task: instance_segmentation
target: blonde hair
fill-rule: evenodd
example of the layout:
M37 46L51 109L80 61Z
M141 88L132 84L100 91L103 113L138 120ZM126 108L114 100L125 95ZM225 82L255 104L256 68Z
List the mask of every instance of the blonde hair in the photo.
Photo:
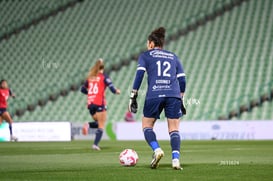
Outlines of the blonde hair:
M99 71L104 69L104 67L103 58L102 60L101 58L97 60L94 66L90 68L89 73L88 71L87 79L92 79L96 77L98 75Z

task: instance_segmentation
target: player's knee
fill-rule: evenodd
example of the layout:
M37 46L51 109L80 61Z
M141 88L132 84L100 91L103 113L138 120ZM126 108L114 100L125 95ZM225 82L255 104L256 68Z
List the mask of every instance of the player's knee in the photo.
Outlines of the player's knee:
M153 129L153 125L149 124L142 124L142 129L144 130L145 129L149 129L149 128Z
M145 128L153 128L155 120L154 118L145 118L145 116L142 120L142 126L143 130Z
M168 132L170 133L175 132L179 132L179 127L169 127Z

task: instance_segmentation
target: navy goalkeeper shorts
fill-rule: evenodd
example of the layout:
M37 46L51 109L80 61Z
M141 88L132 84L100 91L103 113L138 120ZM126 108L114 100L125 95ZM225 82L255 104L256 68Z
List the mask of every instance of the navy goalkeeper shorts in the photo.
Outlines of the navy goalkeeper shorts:
M143 111L144 117L151 118L160 119L160 115L164 108L165 115L167 118L172 119L177 119L181 117L182 116L181 107L182 100L178 98L170 97L166 97L162 98L158 98L150 99L146 99L145 102Z

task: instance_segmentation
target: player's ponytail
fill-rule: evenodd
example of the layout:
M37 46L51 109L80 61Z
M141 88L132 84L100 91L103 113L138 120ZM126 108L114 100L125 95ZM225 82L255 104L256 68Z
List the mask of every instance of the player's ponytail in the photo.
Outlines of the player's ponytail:
M104 64L102 59L98 59L93 67L92 66L87 76L87 79L91 79L97 76L99 72L99 71L104 69Z
M150 42L153 41L156 47L163 47L165 39L165 33L166 31L164 27L160 27L156 29L151 32L151 33L148 37L148 39Z

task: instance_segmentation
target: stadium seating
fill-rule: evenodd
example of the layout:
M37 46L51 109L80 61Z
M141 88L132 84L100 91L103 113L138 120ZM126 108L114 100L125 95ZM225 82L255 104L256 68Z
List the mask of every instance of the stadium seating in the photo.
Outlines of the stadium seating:
M29 1L14 0L12 1L0 1L0 36L13 30L25 24L30 22L35 19L41 16L46 14L60 6L64 5L71 0L60 0L56 1L48 0L41 1L37 0Z
M273 70L272 59L272 30L272 23L270 19L273 15L271 10L273 6L272 1L265 1L261 2L253 1L249 1L231 11L216 19L212 22L176 42L173 42L166 48L177 53L181 58L186 70L188 83L187 92L187 98L193 97L200 100L200 105L189 107L189 115L190 119L212 119L211 115L215 114L214 119L222 115L226 115L231 111L239 108L240 105L249 104L251 100L258 99L261 94L260 89L266 83L272 81ZM188 119L188 116L184 118Z
M83 80L90 66L99 57L105 58L107 69L145 48L145 37L155 26L164 25L167 29L170 36L199 18L232 1L219 1L215 2L209 1L164 1L160 4L152 1L144 4L140 1L129 1L125 3L121 0L113 1L108 1L86 1L26 31L4 43L0 41L0 48L4 50L0 54L5 59L4 66L14 69L15 74L10 72L7 73L12 85L16 85L18 97L24 103L10 106L14 109L18 106L25 106L53 93L68 87ZM187 75L187 91L185 99L188 113L183 120L207 120L216 119L220 116L226 116L232 110L238 110L241 104L249 105L251 100L256 99L261 95L261 87L272 80L273 70L272 60L273 54L272 37L272 13L273 3L269 0L263 1L248 1L228 12L181 38L168 44L165 49L173 51L180 57ZM46 121L63 120L84 121L91 120L85 108L85 96L78 92L71 92L65 97L60 97L54 102L50 102L44 107L39 107L33 112L27 112L21 117L14 117L19 121ZM109 73L115 84L122 90L122 94L117 96L107 92L109 121L122 121L127 108L128 96L132 83L136 66L136 61L132 60L128 67L124 66L119 71ZM139 105L143 105L146 85L144 80L139 98ZM139 121L142 114L141 107L136 116Z
M154 27L161 25L168 27L182 28L185 23L179 23L201 12L210 12L218 2L196 3L192 1L163 1L159 4L152 1L144 4L142 1L116 1L107 0L103 1L85 1L55 16L48 19L15 36L12 36L8 41L0 42L0 47L2 51L0 53L1 59L5 72L1 72L1 77L8 77L11 86L17 91L18 101L22 104L13 104L12 110L23 109L28 105L36 105L38 101L47 99L52 94L58 94L60 90L67 89L72 85L77 84L83 80L90 66L97 58L101 57L105 59L107 68L109 68L114 64L145 48L146 36ZM39 6L30 4L28 5L21 5L21 1L17 4L22 6L27 14L31 13L31 10L40 9L43 5ZM17 3L12 4L1 2L7 7L12 8ZM17 18L17 13L12 13L10 22ZM164 12L158 16L158 11ZM139 14L139 9L141 9L141 17ZM37 8L29 8L33 6ZM172 19L175 21L168 21Z

